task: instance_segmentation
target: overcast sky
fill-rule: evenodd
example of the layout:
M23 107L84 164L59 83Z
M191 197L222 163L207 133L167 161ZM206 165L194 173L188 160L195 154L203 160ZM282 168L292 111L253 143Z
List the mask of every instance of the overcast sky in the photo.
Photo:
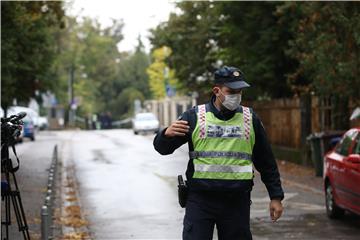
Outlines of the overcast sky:
M133 51L137 43L137 38L140 33L147 52L150 48L150 43L147 37L149 36L148 29L152 28L158 25L159 23L167 20L170 12L175 10L174 0L168 1L170 0L74 0L72 6L68 11L68 14L83 16L89 16L93 18L97 18L103 26L109 26L111 23L111 19L123 19L125 25L123 29L124 38L118 46L120 51Z

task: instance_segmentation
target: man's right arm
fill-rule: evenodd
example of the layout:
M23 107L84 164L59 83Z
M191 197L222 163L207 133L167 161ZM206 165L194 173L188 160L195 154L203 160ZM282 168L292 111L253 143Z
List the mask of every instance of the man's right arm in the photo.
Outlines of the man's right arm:
M175 150L188 141L189 137L189 114L190 113L186 112L181 116L181 118L173 123L168 127L159 132L155 137L153 143L155 150L159 152L160 154L165 155L172 154Z

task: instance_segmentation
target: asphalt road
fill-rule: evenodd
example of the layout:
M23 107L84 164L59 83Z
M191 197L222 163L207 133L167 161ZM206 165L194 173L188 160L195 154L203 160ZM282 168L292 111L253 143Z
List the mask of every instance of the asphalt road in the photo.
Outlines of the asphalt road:
M90 223L90 229L95 239L181 239L182 223L184 212L177 204L177 190L176 175L185 173L187 162L187 146L185 145L169 156L162 156L155 151L152 145L153 135L141 136L136 136L129 130L112 130L108 131L84 131L59 133L68 143L64 151L69 152L68 157L75 164L76 174L80 188L80 194L84 210ZM285 211L283 217L276 223L271 222L268 211L269 199L265 188L257 174L254 190L252 194L251 220L254 239L357 239L360 235L360 218L349 214L342 221L331 221L326 218L323 195L292 186L284 186L286 196L284 201Z
M44 132L40 133L35 142L26 142L18 146L19 155L23 158L22 169L17 173L24 203L31 214L31 225L36 219L35 215L40 212L40 207L42 202L41 185L46 186L47 167L50 162L49 156L55 143L59 144L60 156L65 166L74 166L78 183L81 203L83 212L90 223L89 228L93 239L181 239L182 225L184 210L179 207L177 201L177 190L176 175L185 173L187 162L187 146L182 147L169 156L162 156L155 151L152 145L153 135L144 136L140 135L135 136L130 130L105 130L103 131L78 131ZM252 231L254 239L358 239L360 235L360 217L348 214L341 220L334 221L327 218L325 212L323 195L318 193L307 190L296 185L284 185L286 196L284 201L285 211L281 219L275 223L271 222L268 211L269 201L266 190L257 174L252 195L251 217Z

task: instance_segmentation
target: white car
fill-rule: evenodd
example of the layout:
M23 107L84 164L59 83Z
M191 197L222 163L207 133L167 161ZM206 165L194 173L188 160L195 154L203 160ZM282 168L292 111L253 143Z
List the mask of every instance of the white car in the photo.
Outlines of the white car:
M39 116L38 119L38 127L40 130L44 130L48 128L49 125L47 117L43 116Z
M137 113L132 121L132 125L134 133L134 134L138 134L140 132L152 132L156 133L158 132L160 128L160 124L157 118L153 113L147 112L145 113Z

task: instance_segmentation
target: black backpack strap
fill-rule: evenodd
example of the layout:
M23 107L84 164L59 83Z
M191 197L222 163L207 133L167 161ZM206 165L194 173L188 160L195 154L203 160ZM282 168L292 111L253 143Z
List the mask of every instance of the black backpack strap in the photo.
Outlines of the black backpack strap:
M15 172L19 169L20 162L16 152L16 149L13 143L12 148L17 161L17 166L15 167L12 166L12 162L10 168L12 169L8 169L10 170L8 171Z

